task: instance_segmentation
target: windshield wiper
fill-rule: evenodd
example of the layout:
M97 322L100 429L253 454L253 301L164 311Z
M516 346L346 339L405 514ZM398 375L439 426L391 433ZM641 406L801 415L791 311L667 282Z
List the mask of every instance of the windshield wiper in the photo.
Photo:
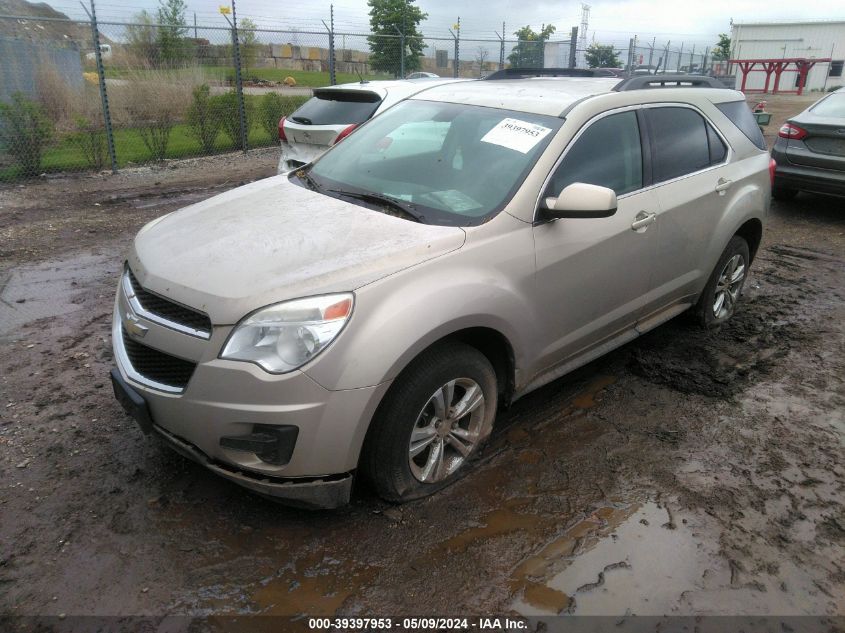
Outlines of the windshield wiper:
M308 186L308 187L314 191L320 191L321 187L317 183L314 178L310 175L307 169L302 168L295 171L294 173L297 178L305 182Z
M327 191L342 196L386 207L393 211L392 215L397 215L397 217L404 217L421 223L425 223L425 218L416 208L412 203L396 199L386 195L375 193L357 192L335 189L331 189Z

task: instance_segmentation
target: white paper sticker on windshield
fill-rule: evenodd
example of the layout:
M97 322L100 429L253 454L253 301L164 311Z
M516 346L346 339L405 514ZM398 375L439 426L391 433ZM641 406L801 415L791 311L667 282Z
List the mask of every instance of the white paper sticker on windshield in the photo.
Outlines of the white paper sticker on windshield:
M502 146L523 153L527 153L549 133L552 129L543 126L507 117L494 127L483 137L480 141Z

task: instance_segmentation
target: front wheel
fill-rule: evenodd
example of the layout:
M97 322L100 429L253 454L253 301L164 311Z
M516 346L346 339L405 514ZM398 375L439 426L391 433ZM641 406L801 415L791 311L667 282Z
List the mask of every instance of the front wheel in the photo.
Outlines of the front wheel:
M467 471L471 461L491 432L497 406L497 382L495 372L489 360L478 349L456 342L437 346L426 352L412 363L398 378L376 415L365 441L361 463L362 472L374 486L379 495L389 501L402 502L427 496L450 484Z
M705 288L700 297L695 309L699 321L704 327L709 329L721 325L733 316L747 275L750 262L749 246L744 238L735 235L729 242L711 275Z

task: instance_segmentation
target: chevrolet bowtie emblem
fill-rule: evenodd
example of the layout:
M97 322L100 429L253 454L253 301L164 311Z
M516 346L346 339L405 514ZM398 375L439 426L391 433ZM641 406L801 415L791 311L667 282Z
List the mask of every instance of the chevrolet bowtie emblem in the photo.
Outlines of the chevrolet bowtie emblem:
M148 331L147 327L139 323L138 318L131 314L128 314L123 318L122 323L124 330L134 337L139 338L143 338Z

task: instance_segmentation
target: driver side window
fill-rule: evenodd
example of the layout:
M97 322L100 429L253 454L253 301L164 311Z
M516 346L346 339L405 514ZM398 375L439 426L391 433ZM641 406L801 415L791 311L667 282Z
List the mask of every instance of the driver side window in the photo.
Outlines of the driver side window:
M571 147L551 178L548 188L544 195L549 196L557 196L567 186L576 182L591 184L609 188L619 195L642 188L643 178L643 170L639 128L635 111L627 111L604 117L590 125Z

